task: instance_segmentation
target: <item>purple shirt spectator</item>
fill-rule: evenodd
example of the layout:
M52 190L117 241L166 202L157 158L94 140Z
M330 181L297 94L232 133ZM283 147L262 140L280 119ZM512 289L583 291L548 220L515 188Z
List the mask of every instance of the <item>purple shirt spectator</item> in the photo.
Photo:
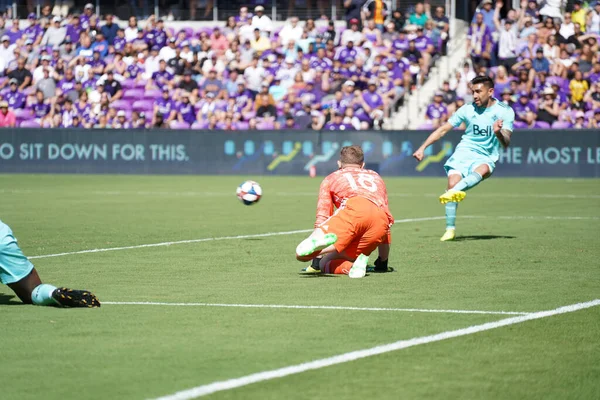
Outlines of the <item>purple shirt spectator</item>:
M488 43L492 43L492 37L490 29L484 24L480 26L472 24L469 28L468 32L467 39L471 44L471 54L476 55L481 55L482 52L486 50Z
M62 93L66 93L74 89L76 80L73 78L69 80L65 78L64 78L58 82L57 87L61 89Z
M447 109L445 105L441 104L437 105L435 103L431 104L427 107L426 115L430 118L428 119L440 119L443 115L447 115Z
M166 70L162 71L157 71L152 74L152 79L156 84L161 89L165 87L168 83L170 81L173 79L173 75Z
M404 70L404 66L403 63L399 63L395 62L393 67L390 70L388 66L389 71L389 75L392 80L403 79Z
M433 45L433 41L427 37L425 36L421 36L414 39L415 43L415 47L420 51L422 52L426 50L427 49L429 45Z
M78 115L82 116L85 120L89 120L91 115L91 105L89 104L85 104L82 106L78 101L74 106L75 109Z
M335 59L338 60L342 61L343 63L354 62L358 54L357 50L355 48L345 47L344 47L337 53Z
M36 118L43 118L49 114L50 112L50 105L44 102L40 102L42 103L37 103L33 104L31 108Z
M398 38L393 41L392 46L395 50L400 50L405 51L408 49L409 45L409 40L405 37L401 38Z
M192 124L196 119L195 111L193 106L189 101L187 102L180 102L177 106L177 110L179 114L181 114L182 117L185 122L189 124Z
M144 72L143 65L144 64L142 64L135 63L128 66L126 71L128 72L131 78L136 78L138 75L139 74Z
M76 114L76 111L73 109L69 110L63 110L62 113L62 120L61 127L68 128L72 126L73 124L73 118Z
M513 109L515 113L516 119L521 121L525 121L527 112L531 112L535 113L536 109L534 105L528 100L524 102L520 100L519 101L513 104Z
M153 43L161 48L165 46L167 41L167 35L165 31L161 29L156 29L152 32L154 36L153 39Z
M66 36L70 39L72 43L78 43L80 37L81 27L80 25L72 25L70 24L66 26Z
M310 67L314 69L318 67L322 68L324 70L331 69L333 65L333 63L329 58L325 57L321 59L316 56L315 56L311 58L310 63Z
M115 50L116 51L120 52L124 50L126 44L126 40L125 37L115 37L115 38L113 42L113 46Z
M24 34L26 37L26 39L31 39L34 43L38 37L43 35L44 33L44 29L38 24L36 23L29 26L29 27L24 30Z
M4 100L6 100L11 108L15 109L19 108L24 108L26 101L26 97L24 94L17 91L10 91L4 95Z
M100 66L102 66L104 69L106 66L106 62L105 62L101 59L97 59L99 60L91 60L87 63L93 68L96 68Z
M173 100L169 99L160 98L155 101L155 106L159 107L158 108L158 112L162 114L164 117L168 116L171 112L173 110L177 107L176 106Z
M367 105L373 109L376 108L380 107L384 105L383 101L381 97L378 93L374 92L365 91L364 93L363 91L363 98Z
M88 30L90 27L90 19L93 15L94 14L88 15L85 13L81 15L80 16L80 25L82 30Z
M6 30L4 33L4 35L8 36L11 44L17 43L15 42L20 39L21 39L23 35L23 31L20 30L14 31L11 29L10 30Z
M239 91L235 93L232 97L236 98L235 99L236 105L240 108L244 109L243 108L247 107L248 103L248 102L252 102L253 97L251 92L249 90L245 89L240 93Z

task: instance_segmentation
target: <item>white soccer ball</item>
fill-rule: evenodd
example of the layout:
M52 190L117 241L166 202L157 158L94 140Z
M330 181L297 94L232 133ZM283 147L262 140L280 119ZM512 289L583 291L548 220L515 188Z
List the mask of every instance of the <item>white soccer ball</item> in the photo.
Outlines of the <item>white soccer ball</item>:
M242 183L237 189L236 194L238 198L243 204L248 205L252 205L258 202L262 195L262 189L258 183L254 181L249 180Z

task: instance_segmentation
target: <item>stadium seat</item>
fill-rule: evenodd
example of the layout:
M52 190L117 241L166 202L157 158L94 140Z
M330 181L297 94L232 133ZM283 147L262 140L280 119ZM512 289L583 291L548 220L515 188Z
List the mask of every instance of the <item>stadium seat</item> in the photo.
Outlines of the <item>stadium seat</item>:
M552 124L551 128L554 129L566 129L571 128L572 124L566 121L556 121Z
M154 109L154 102L149 100L138 100L133 103L132 108L135 111L152 112Z
M34 120L27 120L20 122L19 127L24 128L40 128L40 124L36 121Z
M170 122L170 128L173 129L190 129L190 125L188 123L184 122L180 122L175 120Z
M30 109L14 109L13 111L15 115L16 118L22 120L27 120L34 119L35 115L33 113Z

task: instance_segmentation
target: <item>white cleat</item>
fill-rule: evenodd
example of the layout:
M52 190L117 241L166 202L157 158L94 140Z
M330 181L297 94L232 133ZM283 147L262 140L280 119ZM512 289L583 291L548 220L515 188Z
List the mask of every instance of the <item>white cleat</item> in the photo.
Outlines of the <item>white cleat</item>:
M363 278L366 274L366 268L368 263L369 257L363 254L360 254L353 264L348 274L349 278Z
M324 249L333 244L337 241L337 234L329 233L322 236L318 237L313 236L306 239L299 244L296 249L296 254L300 256L307 256L313 253Z

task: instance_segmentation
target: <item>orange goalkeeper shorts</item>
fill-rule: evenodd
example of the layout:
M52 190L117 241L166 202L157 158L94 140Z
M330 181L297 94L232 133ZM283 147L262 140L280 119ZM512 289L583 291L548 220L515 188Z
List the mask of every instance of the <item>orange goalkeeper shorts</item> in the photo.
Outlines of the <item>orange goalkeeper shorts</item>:
M335 233L338 239L334 246L338 253L344 254L350 258L354 259L361 254L369 255L382 243L388 243L388 236L390 225L386 212L371 201L361 197L352 197L346 201L344 205L330 218L320 225L320 229L326 233Z

